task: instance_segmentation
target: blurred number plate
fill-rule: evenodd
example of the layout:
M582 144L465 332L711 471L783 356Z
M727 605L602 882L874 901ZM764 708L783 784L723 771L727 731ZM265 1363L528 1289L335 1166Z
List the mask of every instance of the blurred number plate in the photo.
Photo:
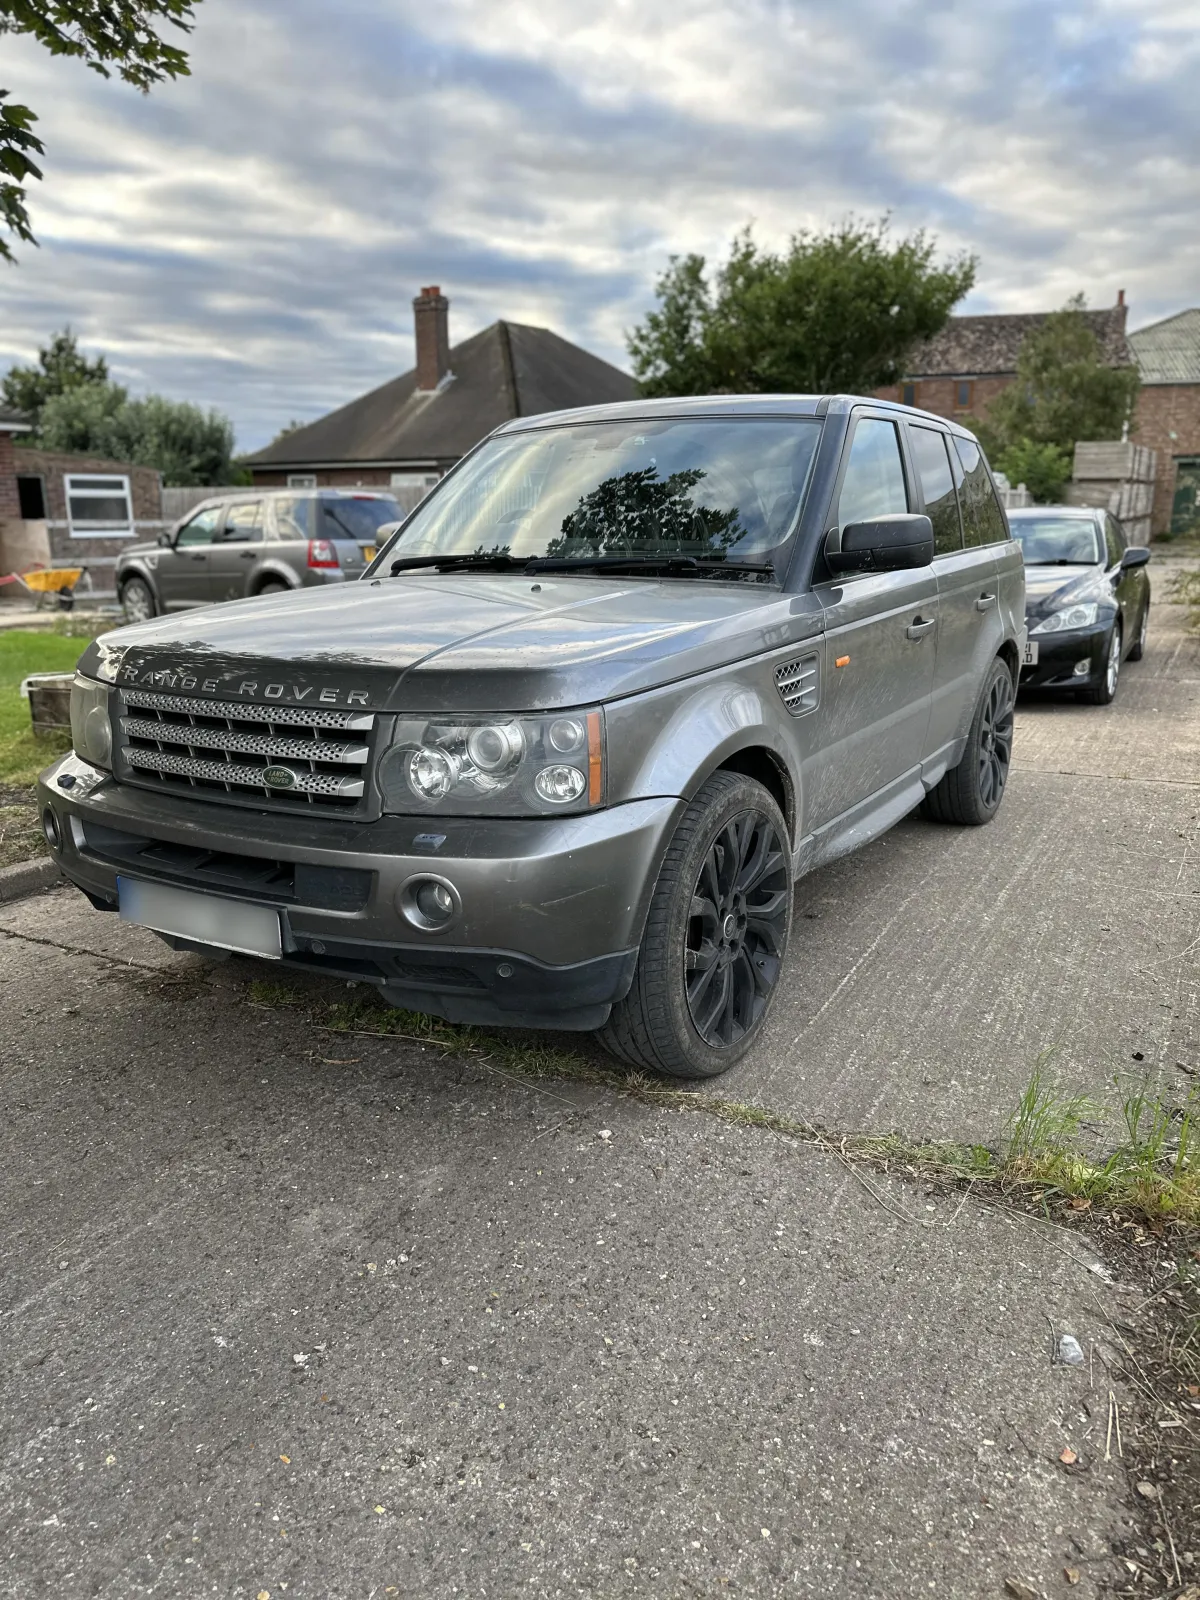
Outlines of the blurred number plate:
M1038 659L1039 645L1037 641L1032 641L1026 640L1021 663L1025 666L1032 666L1038 664Z
M376 547L372 545L363 545L362 551L365 562L369 563L375 558L376 552Z
M279 960L282 954L280 920L277 910L163 885L118 877L119 918L160 932L225 949Z

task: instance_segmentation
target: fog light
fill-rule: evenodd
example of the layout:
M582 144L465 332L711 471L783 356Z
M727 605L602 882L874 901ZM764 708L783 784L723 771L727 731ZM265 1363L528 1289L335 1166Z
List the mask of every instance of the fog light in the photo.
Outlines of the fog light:
M550 803L563 804L575 801L583 794L587 781L582 771L572 766L564 765L554 765L542 769L537 774L534 785L539 797Z
M402 887L397 897L398 909L411 925L425 932L442 931L452 923L461 911L461 902L457 891L448 880L431 876L420 876L408 880Z
M61 832L59 824L53 809L48 806L42 812L42 823L44 835L51 848L56 850L61 848Z
M1091 670L1091 657L1078 660L1073 669L1073 676L1087 676Z

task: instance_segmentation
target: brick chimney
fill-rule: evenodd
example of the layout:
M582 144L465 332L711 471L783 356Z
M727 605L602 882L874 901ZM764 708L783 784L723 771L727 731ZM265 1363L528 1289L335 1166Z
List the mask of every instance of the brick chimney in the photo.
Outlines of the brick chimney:
M413 302L416 350L417 392L431 392L438 388L449 371L448 315L449 300L441 294L439 285L423 287Z

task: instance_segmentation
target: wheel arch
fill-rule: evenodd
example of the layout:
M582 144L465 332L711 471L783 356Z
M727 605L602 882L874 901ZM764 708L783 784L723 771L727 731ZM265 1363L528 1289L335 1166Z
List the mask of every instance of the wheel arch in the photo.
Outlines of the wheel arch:
M263 565L254 572L248 592L249 597L257 595L267 583L280 582L290 589L297 589L301 586L294 572L283 562L273 561L268 565Z

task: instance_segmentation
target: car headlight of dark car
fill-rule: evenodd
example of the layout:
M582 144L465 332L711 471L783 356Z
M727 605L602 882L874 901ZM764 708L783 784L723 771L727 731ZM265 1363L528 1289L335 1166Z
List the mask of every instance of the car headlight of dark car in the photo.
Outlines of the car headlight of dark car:
M109 704L111 691L108 686L76 674L72 686L70 701L70 717L74 752L81 759L106 770L112 770L112 734Z
M1076 630L1096 625L1099 607L1097 602L1075 603L1050 614L1028 630L1030 635L1043 635L1066 631Z
M534 716L398 717L393 744L380 762L379 775L385 810L394 813L430 812L478 815L540 815L584 812L604 804L604 718L599 708Z

